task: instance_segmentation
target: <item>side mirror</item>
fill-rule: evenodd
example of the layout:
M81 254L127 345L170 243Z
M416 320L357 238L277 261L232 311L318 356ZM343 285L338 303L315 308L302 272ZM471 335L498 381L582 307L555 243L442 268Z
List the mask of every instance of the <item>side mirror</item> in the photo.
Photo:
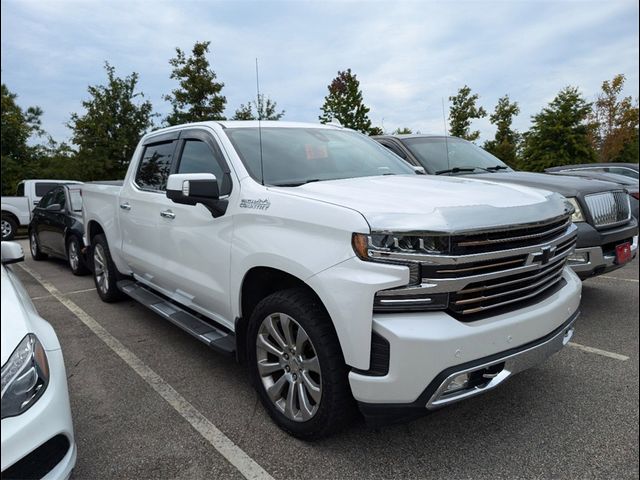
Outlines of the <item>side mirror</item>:
M417 175L426 175L426 172L424 167L420 166L412 166L412 167Z
M175 203L190 205L195 205L199 203L206 207L214 217L221 216L226 210L227 204L227 200L220 200L220 196L218 182L214 174L208 173L192 173L188 174L174 174L169 176L167 182L166 196Z
M62 210L62 206L61 205L56 203L57 204L51 204L47 206L45 210L47 211L54 212L58 212Z
M20 262L24 260L24 253L22 248L19 244L15 242L3 241L1 244L1 262L3 265L8 264Z

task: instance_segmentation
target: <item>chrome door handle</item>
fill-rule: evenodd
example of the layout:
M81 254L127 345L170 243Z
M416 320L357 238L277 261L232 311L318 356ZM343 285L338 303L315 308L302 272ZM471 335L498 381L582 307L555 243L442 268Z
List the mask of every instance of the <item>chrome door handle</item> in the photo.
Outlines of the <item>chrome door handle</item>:
M163 218L174 219L175 217L175 213L174 213L170 210L164 210L166 211L161 211L160 214Z
M120 208L124 210L131 210L131 205L128 203L122 203L124 204L120 204Z

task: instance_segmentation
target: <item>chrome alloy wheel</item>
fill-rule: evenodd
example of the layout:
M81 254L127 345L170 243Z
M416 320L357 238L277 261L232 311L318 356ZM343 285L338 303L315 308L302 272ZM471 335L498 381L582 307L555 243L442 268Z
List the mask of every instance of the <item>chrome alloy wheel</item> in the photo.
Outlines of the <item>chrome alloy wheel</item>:
M1 225L2 239L6 238L10 235L12 231L12 227L8 220L2 219L1 221Z
M71 269L75 272L79 267L80 261L77 242L71 241L69 244L68 258Z
M93 261L94 259L94 272L95 278L99 288L103 294L107 294L109 287L109 274L106 259L106 255L102 245L96 244L94 248Z
M37 239L35 231L32 231L30 235L30 250L33 257L37 257L38 253Z
M257 367L263 385L267 394L277 409L289 419L298 422L308 421L317 413L320 404L322 393L322 380L320 366L316 351L304 328L291 317L282 313L273 313L265 318L260 325L256 339Z

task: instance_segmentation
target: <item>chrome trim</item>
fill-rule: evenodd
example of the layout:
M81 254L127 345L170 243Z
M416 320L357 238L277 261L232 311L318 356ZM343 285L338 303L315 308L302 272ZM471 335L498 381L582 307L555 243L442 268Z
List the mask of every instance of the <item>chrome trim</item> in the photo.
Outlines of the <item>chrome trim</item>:
M483 364L459 370L449 375L441 384L426 404L426 409L435 409L488 391L498 386L514 374L540 364L552 355L562 349L571 339L574 333L574 324L580 312L576 312L569 323L550 339L519 352L499 358ZM483 370L500 364L505 363L500 373L488 375L486 384L459 391L446 394L446 389L457 376Z
M565 223L554 228L546 231L534 234L490 240L474 241L458 242L457 246L469 246L488 245L501 243L505 243L513 241L518 241L542 237L553 234L553 233L567 228L571 224L571 220L569 219ZM549 222L550 224L555 222Z
M631 209L629 196L627 192L620 190L605 192L585 196L585 202L596 227L600 228L607 227L611 227L627 223L631 218Z

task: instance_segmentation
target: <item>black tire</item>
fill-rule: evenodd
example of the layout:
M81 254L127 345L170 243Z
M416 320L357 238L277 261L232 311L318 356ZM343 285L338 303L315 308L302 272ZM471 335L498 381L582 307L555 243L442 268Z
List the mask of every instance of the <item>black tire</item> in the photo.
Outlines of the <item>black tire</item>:
M82 248L82 244L78 238L78 237L72 235L67 240L66 246L67 260L71 270L74 275L81 276L88 274L89 270L86 265L81 252Z
M29 234L30 252L33 260L38 261L45 260L49 256L41 252L36 232L34 230L30 230Z
M9 241L14 239L18 228L18 224L13 216L8 214L2 214L1 218L2 226L2 241Z
M116 302L125 298L125 294L118 289L116 284L122 277L118 271L112 259L106 238L102 233L94 237L92 241L91 256L92 272L97 291L102 301L109 303Z
M255 308L249 321L247 339L247 356L251 379L258 393L262 403L275 423L287 433L304 440L315 440L333 433L347 426L353 418L356 410L348 381L348 372L338 340L329 315L317 298L305 288L294 288L277 292L263 299ZM320 389L320 398L314 415L306 421L296 421L287 417L269 397L258 368L258 354L256 346L261 325L270 315L279 313L288 316L301 326L309 339L320 366L321 376L319 381ZM300 369L300 384L304 370ZM293 388L290 382L286 390ZM293 374L283 372L283 376ZM302 408L298 402L300 412Z

